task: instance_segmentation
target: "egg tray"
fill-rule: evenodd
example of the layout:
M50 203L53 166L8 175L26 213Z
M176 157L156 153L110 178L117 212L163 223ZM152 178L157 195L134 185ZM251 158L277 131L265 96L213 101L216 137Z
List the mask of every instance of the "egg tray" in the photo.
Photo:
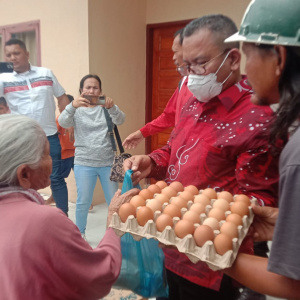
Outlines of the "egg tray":
M237 255L240 246L249 229L254 217L251 206L248 206L249 214L242 217L243 225L238 226L238 238L232 238L232 250L227 251L224 255L219 255L216 251L212 241L208 241L201 247L197 246L193 237L190 233L182 239L177 237L173 229L178 221L181 219L177 217L173 217L173 228L169 226L166 227L163 232L159 232L156 227L155 221L162 212L158 211L154 212L154 220L150 220L143 226L139 225L136 218L132 215L128 217L125 223L122 222L118 214L114 213L109 227L113 228L115 232L119 237L126 233L130 233L134 239L138 241L144 238L148 239L153 238L157 240L161 243L167 246L175 246L179 252L183 253L194 263L201 261L205 262L212 270L216 271L230 267L233 263ZM212 209L212 203L217 200L212 198L211 205L206 205L206 213L202 213L200 216L200 224L194 224L195 227L202 225L207 216L208 212ZM187 210L187 209L182 207L181 211L182 217ZM188 209L193 203L193 201L188 201ZM214 230L215 236L220 233L219 230ZM228 211L224 213L226 217L232 212ZM250 201L257 204L257 200L254 198ZM226 221L222 219L219 223L220 226ZM167 202L163 205L166 206Z

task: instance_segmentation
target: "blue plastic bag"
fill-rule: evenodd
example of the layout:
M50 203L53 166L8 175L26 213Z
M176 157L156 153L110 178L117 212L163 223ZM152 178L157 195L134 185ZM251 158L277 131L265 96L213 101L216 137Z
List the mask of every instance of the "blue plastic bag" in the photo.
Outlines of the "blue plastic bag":
M134 240L130 233L125 233L121 238L122 263L120 275L114 286L116 288L122 288L132 290L133 292L146 298L155 297L168 297L168 288L166 275L164 265L164 255L162 250L158 246L158 241L153 239L148 239L144 238L139 241ZM127 191L133 188L131 177L132 171L128 170L125 174L122 190L122 194ZM139 186L134 186L139 188Z
M121 194L123 194L128 191L134 188L142 189L141 188L139 184L138 183L135 187L133 184L131 178L131 176L133 172L132 170L127 170L124 175L124 179L122 187Z

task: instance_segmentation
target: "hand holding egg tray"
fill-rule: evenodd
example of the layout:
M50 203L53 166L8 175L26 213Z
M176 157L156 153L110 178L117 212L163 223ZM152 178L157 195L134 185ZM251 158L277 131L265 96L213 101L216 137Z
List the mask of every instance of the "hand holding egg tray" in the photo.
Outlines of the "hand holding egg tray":
M171 204L167 203L162 204L162 211L154 209L153 215L148 217L148 220L142 220L138 214L141 207L137 207L135 216L131 214L127 217L122 216L122 221L119 215L115 213L109 226L113 228L117 235L121 236L127 232L131 234L135 240L139 241L143 238L152 238L156 239L161 243L167 246L173 246L186 255L194 263L201 261L206 262L209 267L214 271L230 267L234 261L240 246L249 229L254 217L250 204L258 202L255 198L250 201L248 197L247 204L247 211L241 212L243 216L236 224L243 224L237 226L237 232L231 235L230 229L224 227L235 227L230 224L236 220L227 216L235 217L239 212L239 205L235 204L243 201L231 201L238 198L235 196L231 199L227 199L230 208L226 210L224 214L226 221L223 218L216 221L214 213L218 212L219 206L221 201L217 202L220 198L227 198L224 194L229 192L224 192L209 196L213 198L204 206L205 210L200 215L200 221L192 226L196 230L192 233L186 234L185 229L181 230L179 223L185 224L184 216L187 211L191 211L191 207L197 200L201 198L196 196L205 194L205 192L211 192L211 189L207 189L198 191L198 194L193 193L193 199L187 201L187 207L180 208L180 215L174 216L170 218L171 222L168 220L164 226L156 223L160 216L166 216L164 209ZM203 229L212 231L214 236L214 240L207 240L204 236ZM152 200L163 193L154 195L153 199L147 199L142 213ZM196 231L201 231L200 238L200 242L196 235ZM174 195L169 199L172 204L172 202ZM220 228L224 223L228 223L221 229ZM176 195L180 196L182 190ZM245 205L240 205L245 210ZM244 200L242 195L240 200ZM212 229L203 227L211 227ZM229 210L233 208L232 212ZM229 234L225 231L228 230Z

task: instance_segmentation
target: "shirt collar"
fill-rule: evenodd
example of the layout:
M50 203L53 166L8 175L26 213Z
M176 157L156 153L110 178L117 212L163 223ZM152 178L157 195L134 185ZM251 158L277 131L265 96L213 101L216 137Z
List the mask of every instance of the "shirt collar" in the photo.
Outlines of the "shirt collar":
M36 67L31 65L32 64L29 64L30 68L29 70L22 73L18 73L15 71L13 71L13 75L27 75L28 73L35 72L36 71Z
M243 75L241 80L235 84L224 91L218 96L217 97L223 105L228 111L235 105L244 94L253 92L252 91L252 90L248 83L247 79L245 75Z

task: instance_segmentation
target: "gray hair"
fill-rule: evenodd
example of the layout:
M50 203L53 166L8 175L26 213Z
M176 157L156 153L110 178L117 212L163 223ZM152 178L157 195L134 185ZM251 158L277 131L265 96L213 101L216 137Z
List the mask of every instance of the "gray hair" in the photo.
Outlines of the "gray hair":
M230 36L238 32L238 29L233 21L228 17L221 14L212 14L210 15L206 15L190 22L184 29L183 35L183 39L192 35L198 31L202 29L207 29L211 31L219 44L220 48L226 49L239 48L239 42L235 42L224 44L224 40Z
M17 171L18 167L23 164L27 165L32 169L36 169L38 166L43 154L47 140L47 138L43 130L37 122L25 116L7 114L0 116L0 186L6 186L4 185L14 186L18 186Z

